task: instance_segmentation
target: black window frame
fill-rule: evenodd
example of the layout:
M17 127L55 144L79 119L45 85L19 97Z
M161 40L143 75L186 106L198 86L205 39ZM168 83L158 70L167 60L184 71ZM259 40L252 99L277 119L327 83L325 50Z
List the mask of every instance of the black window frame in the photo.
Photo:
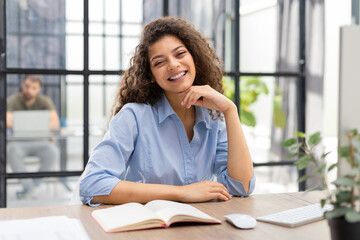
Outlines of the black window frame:
M83 25L84 43L83 70L42 69L20 68L6 68L6 0L0 0L0 84L0 106L5 106L0 108L0 207L6 207L6 197L7 199L6 189L7 179L18 178L57 177L81 176L82 171L33 172L31 173L6 173L6 121L6 76L9 74L33 74L56 75L78 75L83 76L83 90L84 94L83 117L84 132L83 141L83 166L86 166L89 156L89 75L122 75L125 71L93 70L89 70L89 5L88 0L84 0L84 20ZM300 33L299 64L299 70L296 72L276 72L266 73L240 72L240 16L239 12L240 4L240 0L234 0L234 21L233 25L234 59L234 71L224 72L224 76L230 76L235 79L239 79L244 76L296 77L298 81L297 96L298 94L298 115L299 131L305 131L305 107L306 103L305 92L306 87L305 70L306 61L305 50L305 0L300 0L300 24L299 29ZM265 166L269 167L278 166L294 166L294 161L289 161L284 160L276 162L272 161L264 163L254 163L254 167L258 167ZM240 91L239 81L235 81L235 105L239 108L240 99L239 95ZM169 12L169 0L163 0L163 16L168 16ZM306 185L303 183L299 184L299 191L305 190ZM298 173L301 177L306 172L302 171Z

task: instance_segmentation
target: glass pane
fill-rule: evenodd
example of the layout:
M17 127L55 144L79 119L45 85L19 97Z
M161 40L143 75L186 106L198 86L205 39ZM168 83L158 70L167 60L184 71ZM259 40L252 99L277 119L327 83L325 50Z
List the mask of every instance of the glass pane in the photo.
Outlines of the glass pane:
M68 21L66 24L66 32L69 34L75 34L82 35L83 33L84 26L82 22L78 22Z
M169 1L169 12L171 16L181 17L182 18L193 24L195 28L202 33L212 47L213 46L216 50L216 52L220 59L225 60L225 51L224 53L225 48L224 44L226 35L225 34L225 19L227 15L226 12L226 7L229 3L228 1L218 0L211 1L203 0L199 0L195 1L183 1L179 2L175 1ZM231 19L231 12L229 16Z
M286 192L298 192L298 185L297 180L298 176L298 172L295 166L276 166L274 167L255 167L256 182L256 186L254 192L254 194L281 193Z
M83 64L81 62L74 67L66 62L70 57L66 55L69 45L75 44L67 41L68 34L80 34L81 42L76 44L73 54L82 54L83 44L82 35L83 3L78 1L58 1L51 1L46 4L36 1L27 1L26 3L19 1L7 1L6 8L6 36L7 68L14 68L56 69L81 69ZM79 64L81 68L77 68ZM69 9L69 12L64 12Z
M112 113L112 108L120 79L120 76L90 76L89 95L89 118L90 136L89 143L90 143L89 150L89 154L93 149L102 139L105 133L109 121Z
M97 21L101 22L102 21L104 17L103 13L104 1L102 0L89 0L89 20L90 22Z
M47 75L29 75L25 76L17 75L7 75L7 156L8 170L12 172L51 171L59 170L63 163L60 152L62 136L60 130L61 96L63 90L61 86L61 76Z
M66 127L63 129L65 133L69 135L67 138L66 146L67 152L67 164L65 169L69 171L81 171L83 168L83 133L84 129L83 124L84 119L83 118L84 113L83 110L84 103L83 101L84 97L83 88L83 76L68 75L65 82L66 86Z
M120 68L120 39L117 37L109 37L105 38L105 69L108 70L119 70Z
M36 178L14 179L7 179L7 207L47 206L56 205L65 205L75 203L79 203L79 200L74 196L74 192L76 192L79 177L63 177L59 178L55 177L48 177L44 178ZM27 184L32 186L31 191L24 192L23 186Z
M293 132L297 131L297 120L299 108L296 97L297 95L297 78L282 78L276 81L275 77L242 77L240 83L240 103L239 110L240 118L252 158L255 163L260 163L272 161L278 161L285 160L288 153L287 149L281 148L281 142L291 137ZM234 91L235 88L233 83L225 78L224 87L226 95L233 99Z
M31 172L77 170L82 170L83 166L83 105L82 103L83 83L77 84L78 89L74 89L67 81L72 76L42 75L27 75L25 76L12 74L7 76L7 161L8 165L7 168L9 172Z
M142 29L142 26L137 24L123 24L122 27L122 34L126 36L135 36L139 37L141 33Z
M142 9L143 11L143 6L142 0L133 0L131 1L121 1L122 5L121 7L122 11L121 13L122 19L123 22L128 23L130 22L141 23L143 19L143 14Z
M66 5L66 19L69 21L83 21L83 11L84 13L83 1L76 0L78 1L70 0L66 0L65 7Z
M223 85L224 95L233 101L236 99L234 99L235 93L235 82L233 77L225 76L223 76Z
M134 54L135 48L137 45L139 41L139 39L137 38L123 38L121 44L122 44L121 48L122 46L122 69L127 69L129 66L130 60L131 58Z
M110 35L114 36L115 35L119 35L120 33L120 24L116 23L107 23L105 26L105 33L106 35Z
M119 22L120 12L120 2L122 1L116 0L106 0L105 3L105 20L108 22ZM130 2L132 2L131 0Z
M143 22L146 23L150 22L151 21L156 18L163 16L163 0L144 0L142 9L143 11ZM173 1L169 1L170 4Z
M89 68L93 70L103 70L104 68L103 56L104 52L103 37L93 36L91 37L90 35L89 40Z
M83 48L83 36L72 36L70 35L66 37L66 68L69 69L78 70L82 70L84 65Z
M277 28L277 9L275 1L250 1L246 4L242 4L240 8L240 70L243 72L274 72L276 65Z
M97 35L103 34L104 29L103 28L103 23L99 23L95 22L97 23L89 23L89 34L92 35L92 34Z

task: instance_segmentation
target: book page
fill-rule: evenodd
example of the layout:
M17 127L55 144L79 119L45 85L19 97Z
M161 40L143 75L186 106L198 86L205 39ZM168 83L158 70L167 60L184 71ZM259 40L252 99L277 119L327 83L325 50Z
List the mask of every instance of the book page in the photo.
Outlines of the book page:
M26 219L6 220L0 221L0 239L5 240L62 240L67 239L88 240L90 239L87 234L79 219L75 219L69 218L65 216L53 216L49 217L43 217Z
M192 206L187 204L170 201L164 200L155 200L146 204L145 207L150 209L162 218L164 219L168 226L175 222L199 222L216 223L220 223L221 221L212 217Z
M103 209L95 210L91 214L94 218L106 232L111 232L131 230L148 228L157 227L163 227L164 223L162 219L149 209L145 208L142 204L136 203L128 203L117 206Z

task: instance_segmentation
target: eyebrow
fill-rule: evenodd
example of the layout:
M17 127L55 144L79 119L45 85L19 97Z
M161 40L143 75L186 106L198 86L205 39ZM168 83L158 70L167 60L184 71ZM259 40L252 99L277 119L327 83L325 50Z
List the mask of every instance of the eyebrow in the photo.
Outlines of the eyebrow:
M160 58L164 56L165 55L158 55L154 57L150 60L150 63L154 62L152 61L158 58ZM182 47L186 47L182 45L181 45L177 47L172 50L172 52L174 52L180 48Z

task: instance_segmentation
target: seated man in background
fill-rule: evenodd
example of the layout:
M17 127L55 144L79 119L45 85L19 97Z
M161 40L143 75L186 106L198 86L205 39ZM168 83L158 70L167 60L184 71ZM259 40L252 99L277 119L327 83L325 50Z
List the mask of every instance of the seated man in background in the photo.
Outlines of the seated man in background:
M49 125L51 130L58 130L60 126L59 118L54 106L53 101L48 97L40 93L42 81L39 75L26 75L21 84L21 92L9 96L7 100L7 111L6 116L7 126L8 130L13 128L13 111L28 110L50 110L49 122L50 121ZM12 141L7 143L7 161L14 172L27 172L26 169L24 159L29 156L34 156L40 158L40 167L38 171L51 171L59 155L58 150L54 143L49 140L34 141L30 140L28 141ZM16 194L18 198L33 198L32 191L34 187L39 184L38 179L34 179L34 183L29 179L20 179L23 186L23 191L17 192Z

